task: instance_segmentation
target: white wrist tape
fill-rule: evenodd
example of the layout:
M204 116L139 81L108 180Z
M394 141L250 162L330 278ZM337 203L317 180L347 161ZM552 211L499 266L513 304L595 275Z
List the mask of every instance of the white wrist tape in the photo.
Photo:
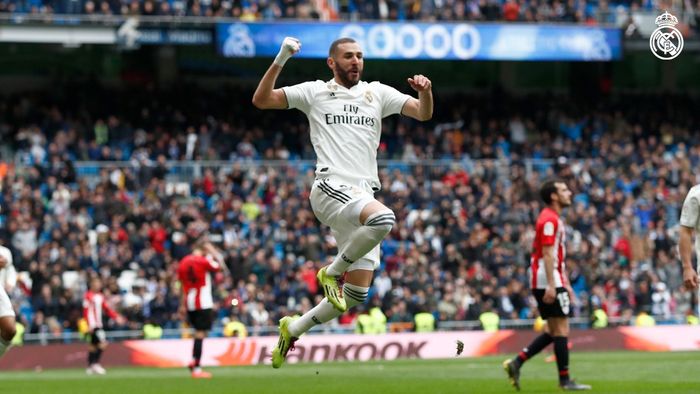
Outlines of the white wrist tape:
M298 39L291 37L286 37L283 41L279 52L273 62L275 64L279 66L283 66L293 55L299 51L301 47L301 43Z

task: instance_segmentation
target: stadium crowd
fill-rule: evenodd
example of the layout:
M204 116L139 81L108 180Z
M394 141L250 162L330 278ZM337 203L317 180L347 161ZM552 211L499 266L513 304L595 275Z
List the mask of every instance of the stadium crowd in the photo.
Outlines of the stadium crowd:
M231 275L218 275L215 287L218 323L236 317L254 333L261 327L274 325L280 316L308 310L321 297L314 273L337 252L328 228L319 225L310 208L307 195L314 176L307 130L301 114L291 110L271 115L252 110L246 99L252 92L225 90L210 92L109 91L94 87L62 90L83 97L22 94L0 98L0 139L12 142L4 147L0 172L0 242L12 249L21 283L10 295L29 333L77 331L81 313L81 302L88 278L96 274L104 278L109 302L130 321L124 328L141 329L147 321L166 328L180 327L179 305L180 289L175 278L176 262L188 253L192 241L206 235L224 250ZM482 311L493 309L504 319L532 319L537 313L528 289L527 268L535 218L541 206L537 189L543 179L556 175L566 180L575 194L574 205L565 212L569 237L567 262L575 294L574 315L587 318L597 307L627 323L643 311L662 321L693 313L697 297L683 288L675 238L682 200L690 186L700 182L694 170L700 163L700 133L691 113L699 102L689 96L611 96L599 101L545 96L510 97L497 92L478 96L440 95L434 120L427 127L402 118L387 118L380 150L382 189L378 197L397 214L398 224L382 245L382 265L371 290L369 304L381 307L390 322L411 322L415 313L428 310L441 321L477 320ZM225 165L203 166L201 172L182 173L175 164L196 160L226 160ZM98 161L93 171L75 166L75 160ZM339 323L351 323L357 312L342 317Z
M287 19L306 20L318 19L327 20L378 20L463 21L554 22L627 25L629 12L667 10L676 15L686 13L685 22L693 26L697 25L695 11L698 7L696 2L646 1L570 0L450 0L446 1L346 0L275 0L240 1L235 0L64 0L2 0L0 4L0 13L21 14L81 14L89 16L183 16L224 18L238 18L245 21L253 21Z

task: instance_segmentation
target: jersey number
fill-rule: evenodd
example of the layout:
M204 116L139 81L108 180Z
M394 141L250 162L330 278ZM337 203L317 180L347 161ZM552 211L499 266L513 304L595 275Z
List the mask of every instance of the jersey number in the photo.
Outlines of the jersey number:
M570 305L570 300L568 292L557 293L557 297L562 311L565 315L569 315Z
M197 282L197 278L194 269L194 267L190 266L188 269L188 273L189 279L191 283L194 286Z
M106 334L104 330L98 328L93 331L93 333L99 342L105 342L106 340Z

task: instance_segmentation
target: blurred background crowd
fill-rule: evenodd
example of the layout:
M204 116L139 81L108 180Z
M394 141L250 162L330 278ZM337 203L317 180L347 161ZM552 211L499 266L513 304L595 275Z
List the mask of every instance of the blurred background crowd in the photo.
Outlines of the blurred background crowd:
M470 21L543 22L577 23L593 25L602 24L625 26L633 30L630 34L638 34L632 15L639 12L666 10L678 16L681 22L693 28L699 25L698 2L691 0L682 1L660 0L619 0L615 1L601 0L394 0L259 0L251 1L229 0L1 0L0 13L18 15L29 14L49 16L53 14L78 14L102 18L112 16L141 16L235 18L244 21L267 21L283 19L306 20L310 19L333 20L361 20Z
M338 252L329 230L315 219L307 199L313 178L313 155L304 116L296 111L261 112L244 105L253 92L242 88L211 91L186 85L172 92L148 88L113 90L92 85L0 97L0 137L4 142L0 167L0 242L12 249L21 281L10 296L28 333L77 331L82 312L82 296L91 275L103 277L109 302L130 321L119 329L140 329L148 322L168 329L182 326L178 310L180 289L175 277L176 262L189 252L192 241L207 235L225 254L231 274L216 276L217 327L234 318L255 332L272 325L283 315L309 310L321 297L314 273ZM538 188L543 180L556 175L566 180L575 194L573 206L566 210L568 268L575 293L574 316L588 318L598 308L625 325L643 312L662 322L683 322L697 303L695 295L683 289L675 246L680 207L688 189L699 182L700 145L697 121L691 116L700 103L688 96L614 95L601 100L543 95L511 96L495 91L477 96L454 94L438 95L434 120L424 125L398 117L386 118L379 154L382 189L376 196L397 214L397 224L382 245L382 267L377 271L367 307L380 306L390 323L411 322L416 312L431 312L439 322L477 320L484 311L495 311L503 320L535 318L537 309L529 293L527 276L534 221L541 207ZM342 317L339 324L354 322L357 311Z

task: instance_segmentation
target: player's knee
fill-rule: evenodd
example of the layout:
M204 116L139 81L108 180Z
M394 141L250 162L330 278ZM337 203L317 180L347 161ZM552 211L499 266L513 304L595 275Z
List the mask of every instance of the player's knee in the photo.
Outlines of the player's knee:
M387 209L383 209L369 216L364 225L377 230L378 232L382 233L382 237L389 233L396 221L395 215L392 210Z
M362 304L367 300L369 289L368 287L363 287L351 284L352 283L345 283L343 286L343 292L346 302L348 309L352 307L357 305Z
M569 327L568 323L565 319L561 319L555 318L552 325L553 326L549 326L550 330L549 334L554 337L567 337L569 334Z
M1 330L0 335L5 341L11 341L14 337L16 334L16 329L13 324L13 326L8 327L4 328Z

